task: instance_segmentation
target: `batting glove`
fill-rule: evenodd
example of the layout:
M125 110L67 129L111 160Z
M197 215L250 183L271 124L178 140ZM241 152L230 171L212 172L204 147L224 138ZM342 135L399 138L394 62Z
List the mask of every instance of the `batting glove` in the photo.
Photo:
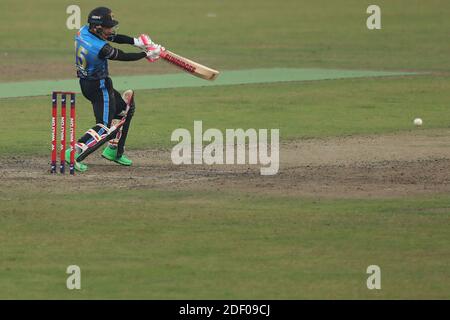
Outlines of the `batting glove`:
M134 38L134 46L139 48L142 50L146 51L148 46L153 44L153 43L149 36L145 34L141 34L138 38Z
M165 51L165 48L157 44L153 44L153 45L149 47L148 46L146 51L147 57L147 59L152 62L153 62L159 59L160 57L161 52Z

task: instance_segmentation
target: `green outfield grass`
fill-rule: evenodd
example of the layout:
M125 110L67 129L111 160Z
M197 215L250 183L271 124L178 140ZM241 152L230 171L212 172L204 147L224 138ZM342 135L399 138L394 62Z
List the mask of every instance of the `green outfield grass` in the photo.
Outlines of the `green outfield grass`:
M169 148L176 144L170 141L171 132L177 128L186 128L193 131L193 120L203 120L203 128L245 128L280 128L282 141L300 138L350 135L357 134L378 134L417 129L412 124L414 117L424 118L424 128L447 128L450 124L450 115L447 111L450 98L450 77L417 76L417 77L374 79L358 79L316 82L296 82L280 84L270 84L158 90L139 90L136 95L137 108L129 138L129 147L136 149L155 147ZM8 107L8 116L0 118L0 125L4 130L4 134L0 136L3 154L47 154L50 142L50 97L33 97L16 99L3 99L4 105ZM92 108L81 95L77 103L77 132L79 136L92 126ZM33 115L34 122L29 122L30 115Z
M120 197L115 190L65 196L61 198L41 192L28 192L20 198L21 207L6 198L18 198L11 192L4 192L1 211L0 238L2 245L0 268L1 289L0 298L74 298L227 299L382 298L449 298L449 283L445 280L449 266L448 241L448 216L442 213L450 209L448 196L438 197L381 201L377 200L306 200L287 197L265 197L212 192L200 194L181 192L162 192L146 190L121 191ZM65 289L65 270L69 264L78 264L82 271L82 290L73 292ZM366 287L366 268L374 263L382 267L383 286L381 291L369 291ZM55 185L54 194L62 196Z
M331 1L327 0L286 0L282 1L262 0L230 1L206 0L158 2L126 1L110 0L107 5L113 9L120 24L120 32L132 35L148 33L157 41L179 52L222 70L276 67L317 67L384 70L407 69L450 71L450 45L447 34L450 24L447 13L450 9L450 2L435 0L426 1L384 0L376 1L382 9L382 31L369 31L366 27L366 9L372 3L368 1L352 0ZM66 9L73 1L46 0L30 2L23 0L3 0L0 4L0 26L2 30L10 30L14 25L14 31L0 34L1 50L0 69L5 70L12 67L40 65L44 67L33 73L20 67L20 72L2 73L0 77L2 81L37 79L70 78L73 74L70 69L58 70L58 66L73 65L73 31L65 27L67 16ZM75 2L81 7L83 24L92 8L105 2L84 0ZM152 72L152 67L140 63L139 69L145 68ZM207 17L208 13L216 14L215 18Z
M0 185L0 298L65 299L99 298L178 299L217 298L227 299L374 298L450 298L449 257L448 251L450 199L447 194L384 199L337 199L303 198L217 190L203 193L157 189L83 190L83 175L74 178L80 184L78 193L64 193L64 178L50 190L37 190L38 182L24 174L13 186ZM450 43L448 39L450 1L379 0L383 15L382 31L370 31L365 28L366 9L371 2L356 0L217 1L207 0L157 2L110 0L108 4L121 22L120 33L135 35L145 32L169 48L220 70L239 70L255 68L305 68L310 67L357 70L415 70L432 72L421 76L259 84L220 87L138 90L136 97L137 108L127 146L128 150L171 147L170 134L176 128L192 129L194 120L203 120L203 128L279 128L282 142L306 138L391 133L449 127L450 75ZM0 5L0 28L6 32L0 33L0 82L43 79L65 79L73 77L73 32L65 28L66 8L72 1L23 1L1 0ZM50 155L50 96L0 99L0 168L4 159ZM174 72L172 68L140 61L123 70L120 63L111 63L112 76ZM80 94L77 103L77 137L93 124L91 107ZM82 291L67 291L65 269L70 263L82 267ZM382 291L369 291L366 287L366 267L372 263L382 267ZM84 21L89 10L105 2L84 0L75 2L81 6ZM425 125L419 129L412 126L414 117L422 117Z

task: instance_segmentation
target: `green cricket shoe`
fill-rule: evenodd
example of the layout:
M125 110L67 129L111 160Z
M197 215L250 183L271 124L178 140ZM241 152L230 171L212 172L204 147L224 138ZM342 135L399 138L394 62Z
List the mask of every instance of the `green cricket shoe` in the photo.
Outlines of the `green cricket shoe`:
M124 155L123 155L119 158L114 160L115 162L125 166L131 166L132 164L132 160L128 158Z
M80 172L84 172L88 170L88 166L85 164L84 163L75 161L74 167L76 171ZM66 163L70 165L70 154L71 150L69 147L65 152L65 159ZM75 153L75 160L78 158L79 154L77 153Z
M131 166L132 164L132 160L128 159L125 155L123 155L119 158L117 158L117 149L114 149L109 146L107 146L104 150L102 154L102 157L108 160L113 161L122 165L127 166Z

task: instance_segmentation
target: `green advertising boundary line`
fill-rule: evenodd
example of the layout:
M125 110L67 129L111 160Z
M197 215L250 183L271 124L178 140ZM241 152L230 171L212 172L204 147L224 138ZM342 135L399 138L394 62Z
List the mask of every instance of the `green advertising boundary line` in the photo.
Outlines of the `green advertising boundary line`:
M351 78L380 77L391 76L408 76L422 74L424 73L409 72L367 71L351 70L321 69L274 68L276 69L257 69L233 71L225 71L220 74L217 80L210 82L185 73L154 75L124 76L112 77L115 89L119 90L134 89L134 90L175 88L232 85L300 81L306 81L329 80ZM16 82L6 83L0 83L0 98L8 98L38 96L50 95L52 91L69 91L80 92L79 85L77 79L71 79L69 80Z

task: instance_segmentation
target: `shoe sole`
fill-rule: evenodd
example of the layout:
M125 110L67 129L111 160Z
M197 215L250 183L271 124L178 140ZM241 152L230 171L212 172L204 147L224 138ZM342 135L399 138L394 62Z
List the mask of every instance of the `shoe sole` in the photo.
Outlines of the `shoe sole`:
M133 164L125 164L120 162L115 159L111 159L103 155L102 156L102 157L110 161L112 161L119 164L123 166L130 166Z
M114 161L115 163L115 159L108 158L108 157L102 154L101 156L105 159L110 161Z
M115 162L123 166L131 166L132 164L133 163L128 164L122 163L117 160L112 160Z

